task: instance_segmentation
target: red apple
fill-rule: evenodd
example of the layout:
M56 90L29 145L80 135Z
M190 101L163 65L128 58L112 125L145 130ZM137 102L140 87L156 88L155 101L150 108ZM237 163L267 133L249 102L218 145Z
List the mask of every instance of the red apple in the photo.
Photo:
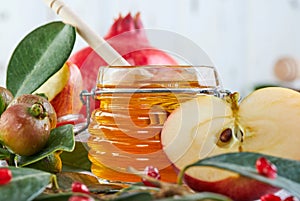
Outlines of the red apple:
M57 114L57 118L70 114L78 114L82 106L82 103L80 99L80 94L83 89L83 84L81 73L78 67L73 63L67 60L66 65L68 66L69 72L69 77L67 82L63 89L53 98L50 102L53 106Z
M257 200L260 196L258 195L264 195L267 193L274 193L280 190L280 189L258 181L256 180L240 176L234 177L230 177L217 181L204 181L206 180L196 178L187 174L184 176L184 180L187 185L196 191L203 192L212 192L221 194L226 195L233 199L235 201L250 201Z
M165 123L162 131L161 138L163 149L176 168L181 169L188 165L206 157L233 152L240 152L244 151L255 152L296 160L300 160L300 151L299 147L300 139L300 126L299 122L300 116L300 93L290 89L275 87L271 87L258 90L249 95L238 104L239 98L237 92L231 95L222 99L214 96L205 95L201 95L197 98L182 104L169 116ZM244 177L235 173L211 167L194 167L186 171L185 180L186 184L196 191L207 191L219 193L226 195L237 201L248 201L258 199L263 195L269 193L273 193L279 189L252 179Z

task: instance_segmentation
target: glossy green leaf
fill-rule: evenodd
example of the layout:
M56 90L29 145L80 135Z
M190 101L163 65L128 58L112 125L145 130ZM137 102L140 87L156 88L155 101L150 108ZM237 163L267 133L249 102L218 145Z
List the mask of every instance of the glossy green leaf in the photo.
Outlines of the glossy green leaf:
M18 156L17 160L19 166L25 166L27 165L35 162L42 159L52 153L56 151L66 151L71 152L74 150L75 144L74 134L72 125L66 125L55 128L51 132L50 137L46 146L46 147L36 154L31 156Z
M208 166L220 168L236 172L244 176L252 178L286 190L296 197L300 198L300 161L290 160L256 153L242 152L240 153L236 153L224 154L200 160L184 168L181 172L179 177L180 179L179 183L183 182L182 181L183 175L185 171L191 167L198 166ZM278 175L275 179L271 179L261 175L257 173L255 166L256 160L260 157L265 157L269 160L276 165L277 169Z
M199 201L203 200L218 201L232 201L231 199L225 196L218 194L205 192L201 193L191 194L180 196L171 197L158 199L154 199L152 195L148 192L136 192L132 193L126 193L112 200L115 201L142 201L140 200L147 201Z
M57 181L60 188L61 189L65 191L71 191L71 189L72 183L76 181L85 184L92 193L100 194L109 193L113 193L117 192L123 188L124 187L120 184L121 185L106 183L100 183L98 179L94 176L88 173L70 172L63 172L56 174L57 178Z
M36 29L28 34L17 46L10 59L7 70L6 85L15 97L24 94L29 94L33 92L43 84L48 79L61 68L71 54L75 42L76 34L74 27L65 24L61 22L51 22Z
M0 149L0 160L4 160L9 158L10 157L10 153L7 149L1 148ZM0 145L1 147L1 143Z
M127 193L123 194L112 200L113 201L153 201L153 197L150 193L146 192L136 192L134 193Z
M60 155L62 160L63 166L63 171L90 171L91 169L91 163L88 158L88 147L86 143L82 142L76 142L75 147L75 149L71 152L64 152Z
M95 184L99 184L99 183L98 179L94 176L87 174L76 172L61 172L56 175L57 177L57 181L60 188L64 190L71 190L72 183L75 181L82 183L88 186L94 185Z
M233 200L225 196L218 194L206 192L204 192L202 193L190 194L178 197L178 195L176 198L172 197L170 198L166 198L154 200L152 201L199 201L203 200L218 201L231 201Z
M155 201L198 201L202 200L221 201L233 201L229 197L219 194L208 192L194 193L188 192L186 188L182 188L182 186L175 184L171 183L167 184L168 183L162 183L160 188L144 186L144 184L140 183L135 183L135 184L121 190L121 191L124 195L129 197L130 199L124 199L124 201L130 201L131 198L142 196L144 195L138 193L149 193L154 195L152 199L150 200ZM170 189L172 194L173 193L177 194L180 193L184 193L184 195L180 195L172 196L166 191L166 189ZM163 198L154 198L156 194L163 195L167 195L169 194L169 197Z
M3 98L0 96L0 117L1 115L5 110L6 108L6 104Z
M38 161L25 166L25 167L32 168L44 171L55 174L60 173L62 169L62 165L61 160L59 154L60 154L60 150L59 152L55 152L50 154Z
M44 172L38 170L25 168L21 168L9 167L9 168L12 172L13 177L11 181L8 184L0 186L0 200L11 201L23 201L32 200L44 191L44 190L50 182L52 176L50 173Z
M33 200L36 201L68 201L71 196L72 196L72 192L67 192L69 193L63 193L47 194L42 194L35 199Z

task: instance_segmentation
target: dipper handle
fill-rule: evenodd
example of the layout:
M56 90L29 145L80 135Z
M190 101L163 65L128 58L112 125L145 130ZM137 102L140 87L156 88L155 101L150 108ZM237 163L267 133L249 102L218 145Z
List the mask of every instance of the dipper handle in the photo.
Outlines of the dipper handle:
M62 18L64 22L71 25L75 27L78 34L89 44L91 48L93 48L95 52L105 60L109 65L114 65L127 66L131 65L114 49L101 37L94 31L75 14L63 1L59 0L44 0L45 3L58 15Z

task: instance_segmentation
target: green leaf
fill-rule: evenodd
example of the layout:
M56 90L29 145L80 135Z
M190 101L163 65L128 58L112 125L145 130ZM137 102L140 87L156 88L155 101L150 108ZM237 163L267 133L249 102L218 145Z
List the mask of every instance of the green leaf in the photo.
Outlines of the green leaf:
M50 182L52 176L50 173L44 172L38 170L25 168L21 168L9 167L9 168L12 172L13 177L11 181L8 184L0 186L0 199L3 200L7 201L11 200L11 201L15 200L22 201L32 200L44 191L44 190Z
M44 171L55 174L61 172L62 170L62 164L59 154L60 156L60 151L58 151L50 154L38 161L27 165L24 167L32 168Z
M181 172L179 176L180 181L178 182L181 183L182 181L183 175L185 171L191 167L198 166L208 166L215 167L228 170L239 173L244 176L252 178L271 185L284 189L289 192L296 197L300 198L300 161L291 160L272 156L262 154L245 152L235 153L224 154L200 160L192 164L185 167ZM256 160L260 157L265 157L269 160L276 165L278 175L275 179L271 179L261 175L257 173L255 166Z
M5 110L6 108L6 104L3 98L3 97L0 96L0 117L1 115Z
M166 198L155 200L152 201L199 201L203 200L220 201L232 201L231 199L225 196L218 194L206 192L204 192L202 193L190 194L174 198L175 197L168 198Z
M198 201L202 200L221 201L232 201L231 199L225 196L218 194L205 192L201 193L184 195L185 196L179 196L166 198L158 199L154 199L150 192L135 192L133 193L126 193L121 195L113 200L114 201L142 201L140 200L147 201Z
M203 200L228 201L232 201L232 199L226 196L220 194L208 192L194 193L183 191L183 187L175 184L160 184L163 185L159 188L155 187L148 187L143 185L145 184L136 183L134 184L121 190L121 194L122 193L131 197L129 198L132 198L136 196L143 196L138 194L143 192L145 193L149 193L155 196L156 195L163 195L168 196L170 197L160 198L152 198L153 201L194 201ZM175 193L176 195L172 196L171 197L170 193ZM183 195L179 195L179 192L185 194ZM123 201L127 200L130 201L130 199L126 199Z
M113 193L117 192L123 188L124 187L120 184L121 185L106 183L99 183L99 179L94 176L89 174L76 172L62 172L57 174L56 173L58 185L62 190L67 191L71 191L71 189L72 183L76 181L85 184L92 193L101 194L109 193Z
M36 201L68 201L71 196L72 196L72 192L68 192L70 193L64 193L48 194L42 194L35 199L33 200Z
M123 194L112 200L113 201L142 201L140 200L145 201L152 201L153 199L152 195L150 193L146 192L136 192L134 193L127 193Z
M15 97L25 94L29 94L33 92L62 67L72 52L75 41L76 35L74 27L65 24L61 22L52 22L50 23L39 27L27 35L17 46L10 59L7 71L6 83L7 87Z
M88 158L88 147L86 143L77 141L75 145L75 149L71 152L64 152L60 155L63 165L63 171L90 171L91 169L91 163Z
M76 172L61 172L56 175L57 177L57 181L60 188L60 189L67 190L71 190L72 183L75 181L85 184L86 186L90 186L95 184L99 184L99 183L98 179L94 176L82 173Z
M1 148L0 149L0 160L4 160L9 159L10 155L10 153L7 149Z
M73 130L73 126L71 125L66 125L55 128L51 132L50 137L47 144L45 148L38 153L34 155L30 156L18 156L17 160L19 166L25 166L29 164L31 164L40 160L44 158L54 152L59 151L66 151L71 152L73 151L75 146L75 142Z

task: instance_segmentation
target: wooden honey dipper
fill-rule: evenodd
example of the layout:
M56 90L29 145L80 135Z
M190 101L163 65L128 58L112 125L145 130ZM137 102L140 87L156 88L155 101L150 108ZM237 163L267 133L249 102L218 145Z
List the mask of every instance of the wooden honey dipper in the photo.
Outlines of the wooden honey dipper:
M91 48L93 48L95 52L105 60L109 65L113 65L128 66L130 65L124 58L101 37L84 22L61 0L44 0L45 3L59 16L63 19L64 23L69 24L76 28L77 33L89 44Z

